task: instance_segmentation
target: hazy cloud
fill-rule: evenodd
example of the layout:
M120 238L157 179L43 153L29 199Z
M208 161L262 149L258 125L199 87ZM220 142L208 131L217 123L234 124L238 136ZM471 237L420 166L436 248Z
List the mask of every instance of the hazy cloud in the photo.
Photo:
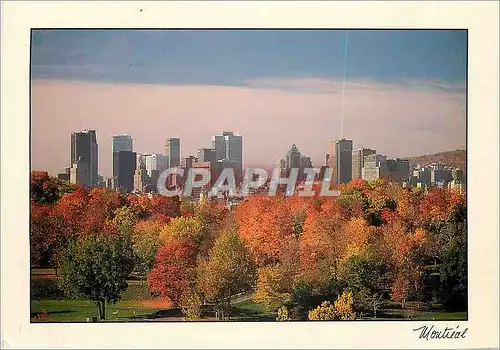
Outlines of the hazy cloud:
M328 150L328 141L340 137L340 120L342 96L342 81L311 77L297 78L269 78L246 81L243 87L226 86L114 84L36 79L32 81L32 168L46 169L54 174L69 166L70 133L87 128L96 128L99 145L99 174L111 175L111 135L129 133L134 137L134 150L140 152L164 152L164 141L167 137L180 136L182 157L195 153L198 148L211 146L211 136L222 131L236 131L243 135L244 164L249 165L271 166L277 158L282 157L294 141L303 153L312 157L316 166L323 165L324 155ZM448 83L428 80L384 81L365 79L357 79L346 82L344 129L343 136L354 140L354 145L374 148L389 156L411 156L461 148L465 148L465 89L463 83Z

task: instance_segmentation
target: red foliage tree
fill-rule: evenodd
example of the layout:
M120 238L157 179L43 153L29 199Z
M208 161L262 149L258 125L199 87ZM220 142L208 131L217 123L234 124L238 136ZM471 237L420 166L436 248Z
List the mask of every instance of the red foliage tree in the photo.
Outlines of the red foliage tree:
M156 263L148 277L148 283L152 292L157 293L171 301L174 305L178 305L184 292L188 290L196 275L195 271L197 251L196 246L192 240L187 239L175 240L177 239L170 240L158 250Z
M167 216L171 218L180 217L180 199L176 196L172 197L168 197L159 195L154 195L150 200L151 204L151 208L153 215L156 214Z

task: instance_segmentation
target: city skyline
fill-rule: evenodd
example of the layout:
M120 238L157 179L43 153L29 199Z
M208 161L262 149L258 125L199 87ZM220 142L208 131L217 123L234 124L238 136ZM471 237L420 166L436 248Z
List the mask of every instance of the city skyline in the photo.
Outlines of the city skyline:
M98 130L100 175L111 176L111 135L130 134L134 139L134 151L141 153L163 153L167 137L179 137L182 141L182 157L197 154L197 149L210 147L210 137L224 130L234 130L245 137L244 166L270 166L286 152L292 142L298 143L302 152L311 156L314 164L322 164L330 141L342 138L354 140L353 148L372 147L381 153L396 157L407 157L465 148L465 109L466 33L462 31L348 31L348 42L343 136L340 136L344 42L345 30L311 31L63 31L33 31L32 78L32 169L44 169L55 175L67 167L69 134L89 127ZM46 135L54 132L54 125L59 136L46 143Z

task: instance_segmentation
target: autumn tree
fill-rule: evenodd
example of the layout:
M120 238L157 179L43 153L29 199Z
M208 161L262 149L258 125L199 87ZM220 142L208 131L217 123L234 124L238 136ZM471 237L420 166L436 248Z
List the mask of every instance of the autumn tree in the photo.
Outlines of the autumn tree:
M151 202L147 195L141 194L142 195L133 194L129 194L127 197L128 205L135 213L138 219L146 219L153 215L152 206Z
M302 273L316 279L322 277L323 279L336 278L338 272L338 268L345 248L343 227L344 219L341 206L335 201L323 203L321 212L311 212L305 222L303 232L300 237L300 266Z
M126 205L126 200L120 193L104 188L95 188L90 191L88 198L88 202L84 212L80 220L81 222L81 227L82 231L94 230L99 231L102 225L108 220L112 220L115 216L118 210Z
M200 319L202 314L202 309L203 303L202 299L201 294L198 290L194 282L193 285L184 292L181 298L181 303L180 301L181 308L186 320L190 321L194 321Z
M175 306L179 306L183 295L191 286L196 277L196 265L197 247L193 240L185 237L171 237L164 245L159 248L154 266L148 277L148 282L151 292L157 293L162 297L171 301Z
M50 176L47 171L32 171L30 175L30 193L31 199L38 203L55 203L60 197L66 193L74 191L77 188L74 185L65 183L58 179Z
M64 223L64 229L69 237L76 234L82 229L83 216L86 212L89 201L89 194L87 190L79 186L74 192L64 194L57 202L54 208L54 215L58 216Z
M113 304L120 300L121 293L127 289L127 279L133 267L133 254L131 245L126 236L122 234L114 223L107 221L99 231L71 238L65 251L62 266L62 276L60 280L60 285L68 295L84 298L94 301L98 307L100 319L105 319L106 304Z
M160 232L164 229L165 225L164 223L149 219L151 220L141 220L135 224L132 235L132 242L135 259L134 272L138 274L142 280L146 280L154 265L159 248L163 245L164 241L160 236Z
M210 253L208 260L201 263L199 273L199 284L206 298L216 304L216 310L221 319L226 319L229 315L231 304L231 297L235 294L249 290L254 286L256 277L256 267L253 258L234 229L226 229L218 237Z
M160 236L165 242L172 239L177 240L182 240L184 239L191 240L197 244L201 243L202 237L202 224L198 218L194 217L179 217L171 220L169 224L164 227L160 234Z
M203 259L207 258L210 250L212 248L216 238L216 235L224 224L227 217L227 209L223 206L210 201L208 199L204 199L195 206L193 213L193 217L197 219L201 225L200 231L201 239L199 255Z
M286 273L288 272L278 265L276 266L269 266L258 268L258 275L256 291L253 300L259 303L263 303L268 310L273 311L284 304L286 300L290 298L291 294L290 294L293 283L294 276Z
M31 264L38 266L44 261L48 263L51 259L50 254L50 246L54 236L53 237L54 230L52 216L53 206L46 204L38 204L32 200L31 205L30 241L30 248Z
M297 232L297 218L294 223L294 212L290 207L289 198L262 196L253 196L237 206L235 214L239 228L239 234L253 255L259 266L263 266L274 263L280 260L280 256L284 249L283 244L286 244Z
M174 196L170 197L159 195L155 195L150 199L151 205L151 210L153 215L157 215L164 216L171 218L176 218L180 216L180 208L181 202L179 196Z
M333 304L331 302L327 301L322 302L318 307L308 312L308 320L355 320L356 316L355 312L353 310L353 297L351 292L346 292L344 291Z

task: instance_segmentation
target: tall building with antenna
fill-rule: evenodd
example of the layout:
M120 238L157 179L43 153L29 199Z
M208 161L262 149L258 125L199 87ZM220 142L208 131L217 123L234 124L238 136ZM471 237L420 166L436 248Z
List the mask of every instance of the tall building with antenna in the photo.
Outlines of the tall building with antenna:
M331 179L331 185L336 186L342 184L347 183L351 180L352 176L352 156L353 140L341 139L339 140L331 141L329 149L329 166L331 169L332 178Z
M180 138L169 138L166 140L165 149L165 154L168 158L168 167L179 167L181 162L180 149Z

